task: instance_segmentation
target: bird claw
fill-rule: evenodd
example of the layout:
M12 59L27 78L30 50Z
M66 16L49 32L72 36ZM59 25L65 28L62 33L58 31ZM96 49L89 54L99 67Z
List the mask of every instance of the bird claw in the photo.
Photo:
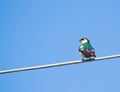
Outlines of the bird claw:
M90 62L96 59L94 58L85 58L87 59L83 58L82 57L82 61L85 62L86 61L90 61Z
M90 58L87 60L91 61L95 60L95 58Z
M82 60L83 61L85 61L83 57Z

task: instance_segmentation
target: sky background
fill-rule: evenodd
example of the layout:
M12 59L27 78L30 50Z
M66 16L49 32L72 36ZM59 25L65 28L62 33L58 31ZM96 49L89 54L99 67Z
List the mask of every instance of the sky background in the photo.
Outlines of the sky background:
M75 60L82 59L77 50L80 44L78 40L83 37L87 37L91 42L96 51L96 56L98 57L110 55L119 54L120 52L120 0L0 0L0 70L3 70L17 68L55 63L65 62ZM0 92L120 92L120 58L116 59L113 59L95 62L58 67L39 70L19 72L15 73L0 75Z

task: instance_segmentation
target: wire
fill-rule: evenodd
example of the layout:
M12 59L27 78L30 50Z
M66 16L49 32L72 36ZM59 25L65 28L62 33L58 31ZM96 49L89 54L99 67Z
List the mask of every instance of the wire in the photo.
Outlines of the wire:
M0 71L0 74L4 74L16 72L25 71L31 70L42 69L46 68L55 67L67 65L76 64L81 63L90 62L102 60L116 58L120 58L120 54L116 55L114 55L108 56L100 57L90 60L83 60L85 61L81 60L78 60L66 62L59 63L44 65L36 66L21 68L13 69Z

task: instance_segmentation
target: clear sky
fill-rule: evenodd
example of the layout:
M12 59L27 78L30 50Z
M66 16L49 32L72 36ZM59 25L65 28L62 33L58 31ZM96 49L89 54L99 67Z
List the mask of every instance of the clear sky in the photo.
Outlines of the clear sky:
M78 40L83 37L87 37L91 42L96 51L97 57L111 55L120 53L120 0L0 0L0 61L0 70L3 70L16 68L32 66L63 62L81 59L81 57L77 51L80 44ZM88 63L57 67L55 68L51 68L40 70L28 71L8 74L0 75L0 92L120 92L120 58L114 59Z

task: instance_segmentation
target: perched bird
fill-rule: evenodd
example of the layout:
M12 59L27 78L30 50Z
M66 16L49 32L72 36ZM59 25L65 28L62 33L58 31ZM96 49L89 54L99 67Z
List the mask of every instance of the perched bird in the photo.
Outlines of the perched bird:
M83 58L81 59L84 60L84 58L91 59L92 59L93 56L95 58L96 57L94 48L92 46L90 43L90 42L87 38L83 38L79 40L81 43L81 45L78 50L81 54Z

